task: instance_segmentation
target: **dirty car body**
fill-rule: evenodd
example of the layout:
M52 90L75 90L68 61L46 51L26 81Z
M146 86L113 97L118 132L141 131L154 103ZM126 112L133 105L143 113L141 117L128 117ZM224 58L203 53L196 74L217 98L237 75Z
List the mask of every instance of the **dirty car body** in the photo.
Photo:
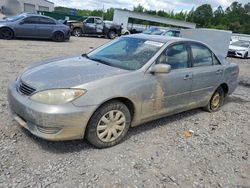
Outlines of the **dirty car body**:
M239 70L237 65L229 62L209 49L206 45L199 42L186 39L138 34L118 38L86 55L53 60L32 65L22 72L17 79L9 84L8 93L9 104L16 120L33 134L39 137L50 140L65 140L80 139L84 137L92 117L100 108L113 101L118 101L126 106L131 116L128 126L136 126L151 120L192 109L206 106L210 100L217 88L221 87L226 95L231 94L237 86L237 79ZM60 93L65 93L63 97L72 95L73 91L73 97L62 102L56 97L61 98Z

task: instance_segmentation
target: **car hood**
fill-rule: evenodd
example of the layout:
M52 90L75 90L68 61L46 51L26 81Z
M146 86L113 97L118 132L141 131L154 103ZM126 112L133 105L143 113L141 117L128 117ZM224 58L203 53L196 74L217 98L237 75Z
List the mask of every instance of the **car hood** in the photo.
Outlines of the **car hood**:
M248 48L236 46L230 45L229 48L231 50L243 51L247 51L248 49Z
M76 87L83 84L112 76L122 74L129 72L129 71L113 67L106 65L93 61L81 56L74 57L63 59L57 60L50 62L40 63L35 66L31 66L18 78L23 82L36 89L37 90L41 90L57 88L69 88Z

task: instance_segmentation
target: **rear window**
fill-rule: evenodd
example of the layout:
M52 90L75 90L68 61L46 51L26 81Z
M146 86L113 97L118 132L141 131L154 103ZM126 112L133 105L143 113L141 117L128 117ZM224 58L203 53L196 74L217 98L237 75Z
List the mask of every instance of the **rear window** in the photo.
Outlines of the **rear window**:
M192 53L193 57L193 67L208 66L213 65L213 59L211 51L206 47L202 45L198 44L191 44Z

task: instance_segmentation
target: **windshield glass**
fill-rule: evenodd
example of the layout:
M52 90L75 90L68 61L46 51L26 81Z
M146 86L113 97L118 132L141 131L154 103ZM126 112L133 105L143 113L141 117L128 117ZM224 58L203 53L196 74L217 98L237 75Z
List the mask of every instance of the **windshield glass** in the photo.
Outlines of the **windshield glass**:
M231 45L235 46L248 48L249 47L249 43L247 42L238 41L231 44Z
M13 22L21 19L25 17L22 15L16 15L18 16L14 16L6 18L7 21L9 21Z
M144 66L156 53L163 45L163 43L142 39L134 38L130 38L124 37L126 38L120 38L113 41L107 45L106 45L95 50L87 55L87 58L111 66L120 68L128 70L137 70Z
M151 35L161 35L166 31L162 30L156 30L152 32Z
M150 28L149 28L143 31L142 33L146 34L150 34L158 30L157 28L152 27Z

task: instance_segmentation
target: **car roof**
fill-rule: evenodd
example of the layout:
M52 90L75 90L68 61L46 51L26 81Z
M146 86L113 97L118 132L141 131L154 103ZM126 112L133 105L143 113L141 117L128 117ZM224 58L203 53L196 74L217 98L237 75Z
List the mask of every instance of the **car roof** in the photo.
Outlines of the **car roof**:
M150 35L141 33L139 34L135 34L123 36L123 37L134 38L142 39L146 40L150 40L152 41L165 43L169 42L173 41L171 42L186 41L197 42L201 43L202 42L192 40L190 39L183 38L177 37L166 36L158 35Z
M26 16L24 17L29 17L33 16L47 18L55 20L53 18L46 16L34 13L23 13L22 15Z

